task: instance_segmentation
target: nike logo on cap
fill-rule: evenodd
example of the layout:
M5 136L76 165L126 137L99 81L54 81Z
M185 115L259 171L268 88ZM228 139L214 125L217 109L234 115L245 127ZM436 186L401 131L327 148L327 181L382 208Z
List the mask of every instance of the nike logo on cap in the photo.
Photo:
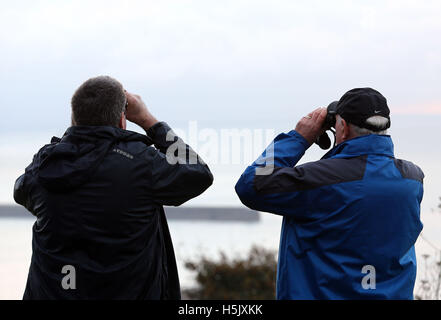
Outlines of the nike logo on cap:
M381 110L375 110L374 113L377 114L381 112Z

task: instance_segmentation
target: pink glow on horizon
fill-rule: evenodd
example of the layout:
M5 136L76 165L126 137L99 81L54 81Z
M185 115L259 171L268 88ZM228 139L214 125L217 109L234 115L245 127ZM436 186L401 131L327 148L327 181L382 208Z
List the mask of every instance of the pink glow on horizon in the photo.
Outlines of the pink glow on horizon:
M417 105L413 105L401 106L393 107L391 111L395 114L410 114L431 115L441 115L441 102L436 102L432 103L429 103Z

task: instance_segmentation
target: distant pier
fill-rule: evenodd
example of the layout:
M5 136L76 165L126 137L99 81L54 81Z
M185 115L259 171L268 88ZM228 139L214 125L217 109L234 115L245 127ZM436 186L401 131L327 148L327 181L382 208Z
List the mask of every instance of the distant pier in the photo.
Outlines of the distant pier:
M256 222L260 220L260 216L258 212L249 209L245 207L184 207L164 207L168 220L197 221L211 221L215 220L220 221L231 221L252 222ZM16 205L0 205L0 218L33 218L32 214L25 209L24 207Z

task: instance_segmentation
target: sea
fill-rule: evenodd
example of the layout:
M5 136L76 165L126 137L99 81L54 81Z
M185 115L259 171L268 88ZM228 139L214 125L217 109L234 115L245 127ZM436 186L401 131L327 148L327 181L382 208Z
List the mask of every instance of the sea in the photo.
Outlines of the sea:
M196 261L203 256L212 259L219 259L221 251L231 258L245 257L254 245L268 249L277 251L279 240L281 224L281 217L275 215L263 214L245 208L231 207L165 207L166 214L175 251L182 290L196 286L195 273L185 268L185 261ZM0 206L0 300L21 299L23 295L32 253L31 243L32 239L32 227L36 219L22 207L13 205L14 206Z
M220 258L220 252L224 253L231 258L245 257L251 248L256 245L271 250L278 250L282 218L280 216L252 211L246 208L230 207L165 207L166 213L173 242L178 265L178 269L182 288L190 288L196 286L195 273L185 268L185 262L190 260L196 261L202 256L216 260ZM22 298L26 282L32 251L31 247L32 231L32 226L35 221L35 217L21 207L13 205L0 206L0 300L14 300ZM432 260L436 262L439 257L439 227L440 213L435 213L426 216L424 238L420 237L416 244L418 267L416 291L421 289L418 284L427 276L427 269L425 265Z

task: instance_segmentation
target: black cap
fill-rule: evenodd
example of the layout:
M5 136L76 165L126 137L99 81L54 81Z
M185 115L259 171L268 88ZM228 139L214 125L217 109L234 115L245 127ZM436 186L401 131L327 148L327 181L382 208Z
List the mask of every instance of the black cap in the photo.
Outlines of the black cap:
M388 107L386 98L379 92L371 88L355 88L345 93L338 102L336 112L339 115L348 122L362 128L364 128L375 131L379 131L384 130L390 127L390 111ZM373 116L381 116L386 118L389 120L387 124L384 128L377 128L370 125L366 124L366 120Z

